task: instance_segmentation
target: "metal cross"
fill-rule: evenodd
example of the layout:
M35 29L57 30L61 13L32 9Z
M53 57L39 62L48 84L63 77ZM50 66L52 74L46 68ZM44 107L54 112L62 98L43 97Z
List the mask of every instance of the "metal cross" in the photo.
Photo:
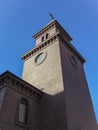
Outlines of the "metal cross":
M50 12L49 15L52 21L54 18L54 17Z

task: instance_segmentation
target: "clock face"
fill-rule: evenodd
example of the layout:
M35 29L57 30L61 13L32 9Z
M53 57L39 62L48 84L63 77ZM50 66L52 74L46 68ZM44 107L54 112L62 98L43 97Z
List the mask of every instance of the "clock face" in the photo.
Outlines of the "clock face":
M42 53L44 52L40 53L35 59L35 62L37 65L43 62L44 61L46 57L46 53Z

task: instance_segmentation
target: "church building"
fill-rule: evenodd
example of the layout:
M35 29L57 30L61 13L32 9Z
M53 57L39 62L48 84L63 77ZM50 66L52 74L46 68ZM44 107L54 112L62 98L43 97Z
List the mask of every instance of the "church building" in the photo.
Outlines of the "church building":
M85 74L83 66L85 60L77 50L71 43L72 39L71 37L64 29L56 19L52 19L49 23L33 36L36 41L36 46L21 57L24 62L22 78L20 78L8 71L7 71L0 75L0 130L97 130L97 125L94 111L93 107Z

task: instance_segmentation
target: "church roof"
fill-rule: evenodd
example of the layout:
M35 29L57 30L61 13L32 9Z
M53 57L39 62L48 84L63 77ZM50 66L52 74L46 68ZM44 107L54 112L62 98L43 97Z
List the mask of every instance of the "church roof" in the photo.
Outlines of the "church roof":
M13 89L20 93L23 93L21 94L25 95L30 98L36 101L39 101L43 94L43 92L36 88L32 85L28 83L22 79L18 77L12 73L8 71L4 72L4 73L0 75L0 88L2 88L6 86L8 86Z

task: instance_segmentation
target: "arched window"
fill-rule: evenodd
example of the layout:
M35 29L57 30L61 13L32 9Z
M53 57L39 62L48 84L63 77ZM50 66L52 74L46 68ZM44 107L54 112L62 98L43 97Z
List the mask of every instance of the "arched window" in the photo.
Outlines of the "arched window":
M46 39L50 38L49 37L49 34L46 34Z
M42 43L44 40L44 35L42 38Z
M26 125L27 124L27 120L28 106L28 100L24 98L22 98L18 101L18 105L17 116L17 123L21 125L22 124Z

